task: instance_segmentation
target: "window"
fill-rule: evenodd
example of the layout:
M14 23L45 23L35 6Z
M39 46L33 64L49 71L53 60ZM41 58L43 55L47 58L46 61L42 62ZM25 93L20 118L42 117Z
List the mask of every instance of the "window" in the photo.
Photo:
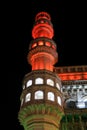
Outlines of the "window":
M32 46L32 48L36 47L37 45L37 43L34 43Z
M53 86L54 86L54 81L50 79L47 79L47 84Z
M60 90L60 87L58 83L56 83L56 87Z
M80 86L77 88L82 89L82 85L78 85Z
M77 89L76 85L73 85L73 89Z
M23 85L23 89L25 89L25 85Z
M44 23L44 21L42 20L39 22Z
M56 50L56 48L53 44L52 47L52 48Z
M84 88L87 89L87 85L85 85Z
M29 80L27 83L27 87L31 86L32 84L32 80Z
M59 105L61 105L61 99L59 95L57 98L57 100Z
M54 93L52 92L48 92L48 96L47 94L48 100L54 101Z
M42 78L38 78L35 80L35 84L43 84L43 79Z
M35 92L35 99L43 99L43 91L39 91L41 90Z
M45 45L49 47L51 46L51 43L49 42L45 42Z
M44 44L43 41L39 41L38 44L38 45L42 46Z
M31 95L31 93L29 93L26 95L25 102L26 102L30 101Z

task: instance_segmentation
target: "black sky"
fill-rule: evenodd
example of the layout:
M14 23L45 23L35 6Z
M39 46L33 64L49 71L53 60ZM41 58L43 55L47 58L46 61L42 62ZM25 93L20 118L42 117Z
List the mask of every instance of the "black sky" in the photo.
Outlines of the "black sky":
M8 97L10 105L9 120L10 120L9 129L12 129L11 124L13 127L13 129L18 130L23 130L23 129L20 125L17 118L18 117L18 113L20 106L20 96L22 89L22 80L25 74L31 71L31 67L27 62L28 47L30 42L32 39L31 32L36 14L41 11L45 11L49 13L51 16L52 21L55 33L54 34L53 40L56 42L58 50L59 55L59 59L58 64L54 65L56 66L60 66L79 65L87 65L87 51L86 47L87 41L87 19L86 21L87 13L86 15L87 10L84 1L82 4L81 2L77 3L73 1L68 2L60 0L45 0L29 0L28 2L24 2L16 3L18 2L11 3L9 10L10 17L9 21L11 30L10 31L9 40L10 38L11 43L8 44L9 53L8 80Z

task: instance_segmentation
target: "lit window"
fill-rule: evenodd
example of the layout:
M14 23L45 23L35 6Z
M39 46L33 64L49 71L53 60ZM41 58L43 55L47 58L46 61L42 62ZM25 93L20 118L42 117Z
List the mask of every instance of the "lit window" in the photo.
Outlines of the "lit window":
M47 84L53 86L54 86L54 84L53 80L49 79L47 79Z
M48 92L48 96L47 94L48 100L54 101L54 93L52 92Z
M45 45L49 47L51 46L50 42L45 42Z
M43 99L43 91L39 91L41 90L35 92L35 99Z
M67 89L70 89L70 86L67 86Z
M36 47L37 45L37 43L34 43L32 46L32 48Z
M76 104L77 108L85 108L85 103L83 102L77 102Z
M82 89L82 85L78 85L80 86L77 88Z
M60 87L58 83L56 83L56 87L60 90Z
M75 86L74 84L73 89L77 89L76 84Z
M57 100L59 105L61 105L61 99L58 95Z
M87 89L87 85L85 85L84 88Z
M29 93L26 95L25 102L26 102L30 101L31 95L31 93Z
M32 80L29 80L27 83L27 87L31 86L32 84Z
M23 97L21 100L21 107L23 104Z
M56 48L53 44L52 47L53 49L57 49Z
M42 78L38 78L35 80L35 84L43 84L43 79Z
M23 89L25 89L25 85L23 85Z
M44 21L42 20L39 22L44 23Z
M42 46L43 45L43 41L39 41L38 44L38 45Z

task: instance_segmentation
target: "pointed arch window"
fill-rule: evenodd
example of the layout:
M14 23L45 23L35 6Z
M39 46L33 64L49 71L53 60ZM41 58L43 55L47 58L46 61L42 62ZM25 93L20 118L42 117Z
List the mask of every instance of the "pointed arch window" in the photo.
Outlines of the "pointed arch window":
M31 95L31 93L28 93L25 98L25 102L26 102L30 101Z
M49 42L45 42L45 45L49 47L51 46L51 43Z
M38 78L35 80L35 84L43 84L43 79L42 78Z
M44 95L43 92L44 91L38 90L40 91L36 91L35 94L35 99L43 99L44 96L42 95Z
M52 47L52 48L56 50L56 48L53 44Z
M60 87L58 83L56 83L57 90L58 88L60 91Z
M47 96L48 100L54 101L54 93L52 92L48 92Z
M28 87L32 85L32 80L30 80L28 81L26 86Z
M25 89L25 85L23 85L23 89Z
M44 45L44 42L43 41L39 41L38 44L40 46Z
M57 101L60 106L61 104L61 99L59 95L57 98Z
M37 43L34 43L32 46L32 48L36 47L37 45Z
M47 84L51 86L54 86L54 81L50 79L47 79Z

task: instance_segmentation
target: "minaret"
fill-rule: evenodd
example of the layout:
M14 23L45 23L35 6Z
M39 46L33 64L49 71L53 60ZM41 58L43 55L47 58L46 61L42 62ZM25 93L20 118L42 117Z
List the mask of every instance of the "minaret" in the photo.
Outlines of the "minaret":
M23 126L25 130L59 130L60 121L64 113L63 112L63 102L61 90L61 81L57 74L53 72L53 66L57 61L58 63L58 53L56 52L56 48L57 48L56 44L52 39L52 38L54 34L53 26L51 22L51 18L49 14L45 12L41 12L36 15L36 16L34 25L32 31L32 35L33 39L29 45L29 52L27 58L29 65L30 63L32 67L32 71L24 76L23 83L23 90L20 98L21 102L20 110L19 113L18 117L20 122Z

